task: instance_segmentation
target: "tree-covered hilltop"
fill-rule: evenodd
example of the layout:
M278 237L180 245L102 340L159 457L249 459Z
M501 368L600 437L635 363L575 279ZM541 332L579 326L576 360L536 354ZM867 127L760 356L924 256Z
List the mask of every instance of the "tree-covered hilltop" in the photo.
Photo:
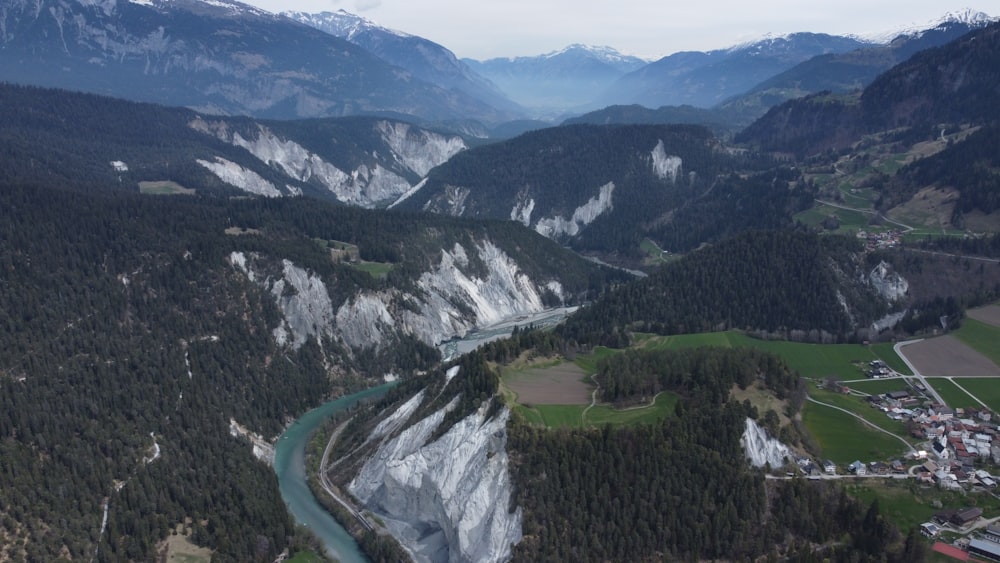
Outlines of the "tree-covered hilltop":
M627 330L672 334L723 330L732 328L765 331L790 336L794 330L817 340L843 339L884 312L886 305L855 273L864 263L859 255L861 248L857 240L795 231L760 231L746 233L690 254L678 261L664 266L646 278L620 287L580 311L558 329L564 336L580 341L620 346L628 342Z

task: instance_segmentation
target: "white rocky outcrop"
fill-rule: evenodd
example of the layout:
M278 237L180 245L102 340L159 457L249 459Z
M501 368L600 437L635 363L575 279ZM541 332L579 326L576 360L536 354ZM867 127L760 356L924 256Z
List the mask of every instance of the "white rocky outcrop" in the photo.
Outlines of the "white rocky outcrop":
M531 215L535 206L535 202L533 198L527 198L515 204L511 211L510 218L511 220L519 222L526 226L530 226Z
M774 468L783 466L792 456L792 451L788 446L768 435L767 430L760 426L752 418L747 418L744 432L741 438L741 443L748 459L754 467L763 467L768 464Z
M417 129L406 123L400 122L380 121L375 124L376 130L381 133L384 142L388 145L397 161L411 171L422 177L426 175L433 168L447 161L456 154L468 148L460 136L447 136L425 130Z
M612 181L600 187L598 196L591 198L588 202L576 209L569 219L558 216L541 219L535 224L535 230L546 237L553 238L564 235L574 236L603 213L613 208L612 197L615 186Z
M373 126L386 146L387 165L380 163L378 153L373 153L367 164L360 164L350 171L342 170L315 153L292 140L281 138L264 125L258 125L255 133L247 136L232 130L226 121L208 121L198 117L189 124L190 128L216 137L223 141L243 148L268 165L301 182L314 182L326 188L341 202L364 207L372 207L399 198L414 188L402 175L386 167L390 165L398 170L407 170L421 177L433 168L467 147L459 136L450 137L414 128L407 123L380 121Z
M402 333L412 335L432 346L478 328L491 325L507 319L543 311L542 294L547 291L560 298L565 294L557 279L538 284L522 271L516 261L490 241L483 240L473 247L477 264L484 266L480 272L473 269L465 247L456 243L452 249L442 251L440 262L416 280L418 291L413 294L397 290L363 291L349 297L337 307L331 302L327 288L321 278L285 260L280 277L264 276L254 265L254 259L241 252L232 252L229 262L251 281L267 289L273 296L283 314L283 321L272 333L278 344L299 347L311 337L338 339L353 349L377 347L392 341L393 334ZM397 307L398 302L407 302L411 306Z
M215 162L199 159L195 161L210 171L223 182L237 188L247 192L268 197L282 197L282 192L276 188L274 184L265 179L255 172L245 168L240 165L220 157L215 157Z
M469 261L465 248L457 244L449 251L443 251L440 263L433 270L422 274L417 283L423 295L417 302L421 303L419 314L404 310L401 320L408 332L433 345L456 336L462 336L476 327L494 324L499 321L521 315L540 312L544 309L539 288L519 267L514 260L490 241L483 241L475 248L479 259L486 267L485 275L465 274ZM563 294L559 282L551 281L546 283L557 296ZM456 302L464 304L462 308L456 306ZM472 311L471 316L461 309Z
M348 487L350 492L385 522L387 527L418 562L489 562L510 560L512 546L521 540L521 508L509 512L512 490L506 449L506 425L510 412L505 407L492 418L487 418L489 401L475 412L458 422L437 440L427 443L448 412L455 408L457 397L445 407L411 426L383 444L367 461Z
M660 179L669 179L672 183L676 183L677 177L680 172L682 165L682 160L680 157L666 154L664 143L661 139L651 153L653 173Z
M869 273L868 280L877 293L889 302L895 302L903 298L907 294L908 288L908 281L892 269L892 266L882 261Z

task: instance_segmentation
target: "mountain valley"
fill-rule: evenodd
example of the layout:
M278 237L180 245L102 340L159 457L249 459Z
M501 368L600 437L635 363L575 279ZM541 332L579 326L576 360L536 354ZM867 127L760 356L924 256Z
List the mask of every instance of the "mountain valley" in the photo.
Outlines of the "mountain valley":
M989 485L1000 461L997 394L1000 285L1000 24L976 12L880 41L802 32L712 51L678 53L653 62L582 44L537 57L465 61L436 43L341 12L274 14L229 0L5 1L0 6L0 433L0 561L162 561L190 553L190 561L323 561L338 553L289 513L276 472L275 447L310 409L339 398L351 402L303 440L304 483L372 561L933 561L933 542L977 544L1000 508ZM971 529L949 524L937 539L920 536L935 512L973 507L983 516ZM553 327L534 322L555 310L568 316Z

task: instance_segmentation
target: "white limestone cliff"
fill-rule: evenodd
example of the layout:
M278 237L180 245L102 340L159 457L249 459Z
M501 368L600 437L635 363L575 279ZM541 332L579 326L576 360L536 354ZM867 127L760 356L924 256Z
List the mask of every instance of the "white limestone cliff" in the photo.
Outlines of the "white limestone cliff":
M765 429L757 424L753 419L747 418L744 432L741 438L741 443L748 459L754 467L763 467L768 464L774 468L782 466L791 458L792 452L789 447L769 435Z
M268 197L279 197L283 194L275 185L258 174L235 163L217 156L214 162L200 159L196 159L197 163L210 171L223 182L247 192Z
M491 418L487 418L489 401L475 412L458 422L437 440L427 443L448 412L455 408L457 397L447 406L414 424L380 446L348 486L348 490L371 511L375 513L418 562L449 563L506 561L510 559L512 546L521 540L521 509L509 510L512 491L506 447L506 425L510 412L505 408Z
M675 183L682 166L682 160L680 157L666 154L664 144L661 138L651 153L653 172L661 179L669 179L671 183Z
M908 281L892 269L890 265L882 261L869 273L868 280L877 293L889 302L895 302L900 300L907 294L908 288Z
M360 164L350 171L341 170L320 156L292 140L280 137L263 125L257 125L257 130L247 136L232 130L226 121L208 121L199 117L188 124L191 128L245 149L262 162L301 182L315 182L327 189L341 202L369 208L399 198L414 188L402 175L405 169L422 177L432 168L444 162L467 147L459 136L448 136L417 129L408 124L396 122L380 121L373 125L386 147L383 156L373 153L368 164ZM397 172L386 167L392 166Z
M574 236L603 213L613 208L612 201L612 196L615 186L612 181L600 187L599 194L580 207L576 209L570 218L555 216L539 220L534 227L536 231L546 237L553 238L563 235Z
M514 259L487 239L468 250L460 244L442 252L440 262L415 280L419 291L408 293L395 289L357 292L335 307L321 278L285 260L280 277L268 276L262 273L255 256L233 251L229 258L230 263L250 280L271 293L283 314L283 321L273 332L277 344L299 347L311 337L338 339L352 349L378 347L393 341L393 336L399 333L412 335L430 345L435 345L478 328L519 316L543 311L542 293L549 292L561 298L564 290L557 280L534 281L525 274ZM479 264L485 266L481 272L471 268L468 252L473 252ZM397 307L400 302L409 303L408 307Z

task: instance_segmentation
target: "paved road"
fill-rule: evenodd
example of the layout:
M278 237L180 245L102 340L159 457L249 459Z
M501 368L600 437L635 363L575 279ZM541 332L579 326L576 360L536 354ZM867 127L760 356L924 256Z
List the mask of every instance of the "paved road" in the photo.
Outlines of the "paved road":
M982 261L992 263L1000 263L1000 259L963 255L919 249L909 248L903 249L908 252L914 252L935 255L956 258Z
M924 339L918 339L895 343L894 347L894 351L904 362L925 388L925 392L931 395L938 404L946 405L945 401L935 389L927 382L925 378L903 353L902 348L908 345L914 344L922 341Z

